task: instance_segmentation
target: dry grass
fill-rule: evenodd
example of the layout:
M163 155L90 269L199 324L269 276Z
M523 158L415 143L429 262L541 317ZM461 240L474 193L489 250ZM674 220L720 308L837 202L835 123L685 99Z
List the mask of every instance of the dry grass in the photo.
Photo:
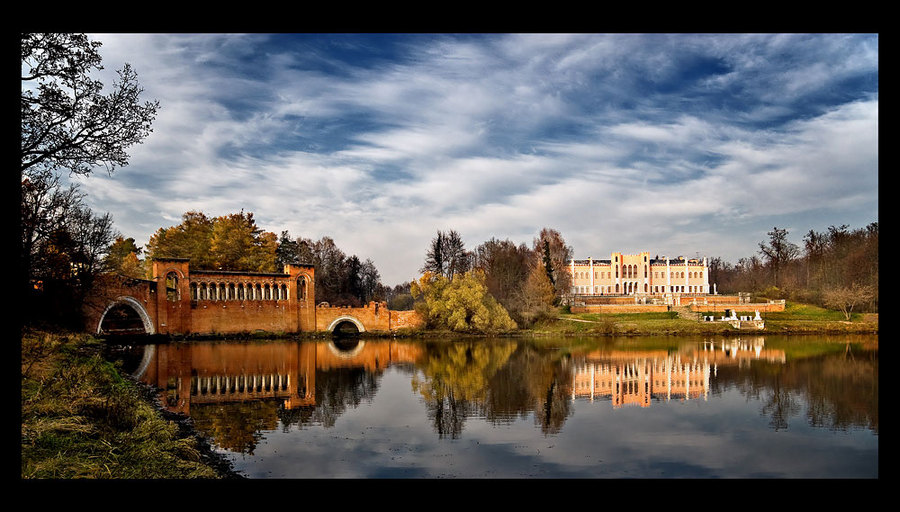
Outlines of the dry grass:
M123 379L115 367L100 355L98 342L87 336L34 332L26 332L22 341L22 419L21 433L22 478L61 479L86 478L131 478L135 479L168 478L217 478L216 471L201 463L194 437L180 437L176 424L162 418L154 408L143 399L138 388L132 383Z

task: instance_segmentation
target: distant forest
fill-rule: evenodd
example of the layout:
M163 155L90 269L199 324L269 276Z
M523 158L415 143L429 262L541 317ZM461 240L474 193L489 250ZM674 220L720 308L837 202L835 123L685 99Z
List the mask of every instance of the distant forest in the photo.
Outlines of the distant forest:
M735 265L714 257L709 262L710 283L716 283L719 293L749 292L763 298L783 299L835 308L841 301L835 294L853 294L858 305L857 311L877 312L878 302L878 255L878 222L873 222L862 228L852 229L847 225L831 226L824 232L809 231L804 235L802 247L789 241L787 230L775 227L768 233L769 239L759 243L759 253L740 259Z

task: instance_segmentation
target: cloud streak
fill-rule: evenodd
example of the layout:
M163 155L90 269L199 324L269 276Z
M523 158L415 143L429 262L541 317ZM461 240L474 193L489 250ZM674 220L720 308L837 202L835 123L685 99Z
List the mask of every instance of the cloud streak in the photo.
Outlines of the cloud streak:
M877 220L878 37L864 34L600 35L537 34L443 35L97 34L107 72L131 62L148 98L158 99L162 107L149 140L131 150L131 164L109 177L98 173L82 182L94 209L111 212L119 230L143 244L157 228L177 224L182 213L195 208L213 216L251 210L263 229L311 238L330 236L347 252L373 260L389 286L415 277L436 230L457 229L470 248L494 236L529 243L543 226L557 228L581 257L602 257L615 250L717 256L733 261L752 254L773 224L794 229L792 236L833 224L863 225Z

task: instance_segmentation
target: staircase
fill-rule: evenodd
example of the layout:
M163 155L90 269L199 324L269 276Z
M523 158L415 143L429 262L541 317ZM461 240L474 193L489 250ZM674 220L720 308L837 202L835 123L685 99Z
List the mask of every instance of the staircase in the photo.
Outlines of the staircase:
M675 311L680 319L692 320L696 321L698 318L698 314L691 310L689 306L675 306L671 306L671 311Z

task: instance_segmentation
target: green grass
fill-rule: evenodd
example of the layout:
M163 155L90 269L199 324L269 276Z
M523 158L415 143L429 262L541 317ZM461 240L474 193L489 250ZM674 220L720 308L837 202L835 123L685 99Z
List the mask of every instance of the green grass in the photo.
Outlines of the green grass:
M158 411L144 399L135 384L122 378L117 368L100 355L99 342L89 336L26 332L22 340L22 377L21 476L25 479L97 479L218 478L217 472L202 462L195 438L179 434L177 425L162 418Z
M695 319L679 318L675 311L646 313L617 313L613 314L589 313L573 314L561 308L555 318L536 323L530 330L537 333L612 335L700 335L736 333L742 332L726 323L697 321L702 315L722 316L721 312L700 312ZM783 312L760 313L766 324L765 330L754 332L787 334L794 333L878 333L877 315L854 313L850 322L846 322L842 313L812 305L787 302ZM753 313L740 313L744 315Z

